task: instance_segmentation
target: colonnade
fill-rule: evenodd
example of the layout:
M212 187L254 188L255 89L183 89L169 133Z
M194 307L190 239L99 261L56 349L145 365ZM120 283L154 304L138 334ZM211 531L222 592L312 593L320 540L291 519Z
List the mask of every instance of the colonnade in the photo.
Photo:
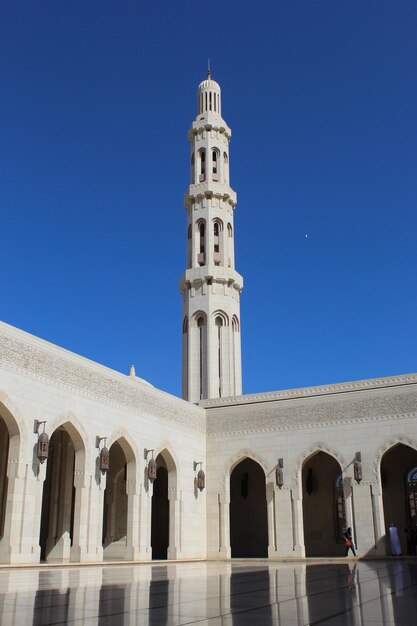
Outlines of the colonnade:
M110 462L107 476L101 474L97 465L95 474L87 474L84 441L77 429L70 421L60 425L51 435L49 457L45 464L36 463L35 448L33 467L19 459L19 430L8 411L1 410L0 427L0 562L77 561L175 559L188 554L187 537L183 537L182 505L175 461L167 448L157 452L157 479L153 485L143 476L133 446L125 436L119 436L110 444ZM253 458L245 457L231 467L224 490L218 493L210 491L207 497L208 557L229 557L342 556L345 550L343 533L347 527L352 527L359 555L389 555L386 537L388 527L392 522L398 526L403 553L408 551L405 529L417 526L417 450L399 442L383 453L379 467L380 479L376 481L356 480L344 470L334 456L319 449L304 460L299 471L299 480L292 484L277 484ZM203 518L198 523L205 524L207 519Z
M385 451L380 462L381 481L356 481L352 476L344 475L343 469L334 457L319 450L303 461L298 482L292 486L275 484L274 477L267 476L261 465L252 459L246 458L237 463L230 473L230 488L218 493L216 503L212 506L218 511L210 517L218 520L218 533L213 533L209 553L224 557L263 557L276 558L292 556L304 557L341 556L345 554L344 533L348 527L352 528L357 552L361 556L380 556L392 553L388 538L388 528L392 522L397 526L403 553L409 552L406 529L417 529L417 450L400 443Z

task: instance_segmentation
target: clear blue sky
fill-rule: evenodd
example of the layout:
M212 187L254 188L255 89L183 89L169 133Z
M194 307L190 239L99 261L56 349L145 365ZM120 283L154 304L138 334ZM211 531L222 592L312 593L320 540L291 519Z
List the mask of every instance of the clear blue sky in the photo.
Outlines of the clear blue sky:
M196 90L210 56L213 76L222 86L223 114L233 132L230 159L232 185L239 195L235 216L236 266L246 281L241 301L243 386L246 393L413 372L417 370L417 4L416 0L270 0L208 3L128 0L3 0L0 9L0 143L1 283L0 316L4 321L124 373L135 362L137 374L164 390L181 395L181 300L177 282L185 266L186 222L182 199L189 181L187 130L196 114Z

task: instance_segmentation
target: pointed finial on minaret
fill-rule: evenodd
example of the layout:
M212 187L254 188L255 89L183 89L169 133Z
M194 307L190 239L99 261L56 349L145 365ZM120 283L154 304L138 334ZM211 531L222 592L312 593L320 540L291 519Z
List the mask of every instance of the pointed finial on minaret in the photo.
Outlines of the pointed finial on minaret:
M207 75L207 79L210 80L211 78L210 60L211 59L208 59L208 64Z
M135 370L135 366L132 364L130 368L130 377L135 377L136 375Z

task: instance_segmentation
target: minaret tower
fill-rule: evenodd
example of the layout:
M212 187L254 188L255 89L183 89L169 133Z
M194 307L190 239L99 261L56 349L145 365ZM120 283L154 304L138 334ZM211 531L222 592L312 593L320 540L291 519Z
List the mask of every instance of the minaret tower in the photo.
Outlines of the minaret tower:
M240 395L242 391L240 323L240 296L243 286L243 279L235 270L234 245L234 226L233 219L237 198L229 182L229 146L231 131L221 116L221 92L219 84L212 80L209 67L206 79L198 87L198 113L188 134L190 145L190 184L184 200L187 217L187 267L180 281L180 288L183 298L183 353L182 362L183 398L195 403L203 399Z

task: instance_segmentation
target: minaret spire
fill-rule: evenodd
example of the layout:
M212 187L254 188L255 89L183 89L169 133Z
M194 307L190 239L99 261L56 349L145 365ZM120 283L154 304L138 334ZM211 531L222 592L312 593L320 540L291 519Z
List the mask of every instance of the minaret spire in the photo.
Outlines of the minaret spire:
M211 78L210 61L208 60L207 79L200 83L198 90L198 104L197 115L188 134L190 145L191 179L184 201L187 214L187 265L180 282L180 288L183 298L183 398L195 403L205 399L241 395L242 391L240 324L240 294L243 287L243 278L235 271L234 246L234 211L236 204L236 194L229 183L229 147L231 131L221 116L221 87Z

